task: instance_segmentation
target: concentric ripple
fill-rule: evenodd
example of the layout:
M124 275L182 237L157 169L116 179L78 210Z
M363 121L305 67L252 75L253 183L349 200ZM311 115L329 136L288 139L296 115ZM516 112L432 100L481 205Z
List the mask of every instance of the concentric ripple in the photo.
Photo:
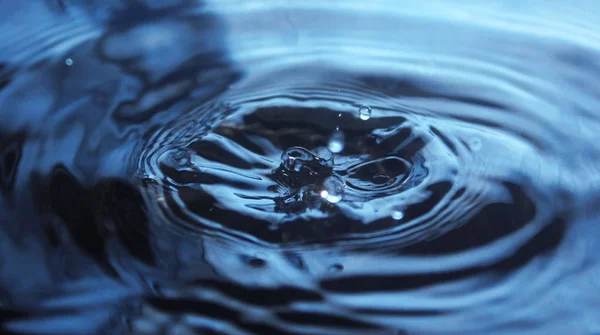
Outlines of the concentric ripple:
M540 321L528 313L511 313L521 302L535 310L550 298L551 283L561 278L562 265L552 262L573 224L578 201L590 191L589 175L580 173L599 152L586 144L585 136L573 136L573 129L599 129L597 118L588 110L598 103L596 93L582 91L575 80L594 80L576 64L591 62L555 48L558 28L548 24L544 34L516 33L512 28L523 21L504 17L492 24L479 17L466 23L464 15L441 5L403 12L376 3L371 7L350 1L347 11L295 2L273 8L231 6L225 1L214 8L226 12L232 57L244 72L242 78L216 99L185 112L185 117L154 129L141 152L138 167L140 186L155 215L157 227L203 240L206 260L227 278L245 288L275 289L289 285L322 295L327 302L311 302L311 322L303 321L308 309L291 303L285 309L291 319L265 320L261 327L284 327L287 333L349 333L357 328L340 320L356 320L388 330L418 334L499 333L522 330L521 319ZM341 323L305 329L329 318L335 309ZM505 315L496 321L482 316L487 310ZM266 32L261 17L276 17ZM567 69L570 74L544 70L548 67ZM575 48L590 48L570 39ZM543 333L546 326L534 327Z
M445 234L476 218L472 225L489 225L488 230L497 238L528 224L539 211L553 217L552 185L546 185L543 193L527 183L528 175L538 172L527 170L543 149L541 139L531 139L498 129L501 124L470 122L446 114L458 103L434 90L421 89L420 95L427 96L432 110L409 104L400 95L416 94L410 84L423 78L405 77L394 81L390 76L374 77L351 68L323 71L321 66L303 62L293 64L299 75L287 73L285 68L248 78L231 89L217 102L190 111L185 118L166 125L154 134L149 147L144 148L139 171L157 183L146 189L149 197L162 200L157 203L166 220L178 229L197 234L213 231L270 243L299 244L351 240L361 244L388 241L397 246L407 246ZM506 226L480 217L502 203L508 204L512 225ZM463 108L472 110L473 115L503 113L500 106L462 102ZM277 78L277 92L266 78ZM366 102L371 112L367 119L363 115Z

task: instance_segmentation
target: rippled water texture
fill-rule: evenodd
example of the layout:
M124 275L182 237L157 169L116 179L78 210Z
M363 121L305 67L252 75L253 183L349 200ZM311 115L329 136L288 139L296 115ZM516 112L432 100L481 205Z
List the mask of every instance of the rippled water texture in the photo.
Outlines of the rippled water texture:
M599 189L600 182L600 5L593 1L333 1L108 1L3 1L0 8L0 327L12 334L530 334L600 335Z

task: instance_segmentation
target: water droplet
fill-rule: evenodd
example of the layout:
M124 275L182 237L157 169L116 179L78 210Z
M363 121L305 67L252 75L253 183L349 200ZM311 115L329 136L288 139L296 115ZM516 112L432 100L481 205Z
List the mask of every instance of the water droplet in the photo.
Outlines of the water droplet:
M345 140L343 132L342 132L338 130L334 131L330 138L327 146L329 150L333 153L339 153L343 150L344 146L344 142Z
M300 147L291 147L282 153L281 160L283 165L287 170L291 171L300 172L302 168L311 162L314 158L312 154L307 149Z
M343 265L337 263L332 265L328 268L329 273L330 272L337 273L337 272L341 272L343 269Z
M473 151L478 151L480 150L482 146L482 142L480 138L476 137L473 137L469 142L469 148Z
M359 108L359 117L361 120L365 120L365 121L370 119L372 111L370 107L366 105L364 105Z
M332 176L325 179L322 185L322 190L320 193L321 197L331 203L337 203L342 200L343 196L344 184L340 177Z
M400 209L394 209L391 214L392 219L396 220L400 220L404 218L404 212Z
M73 64L73 60L71 58L67 58L65 61L65 64L68 66L72 66Z
M339 113L338 116L338 118L341 118L342 117L342 113Z

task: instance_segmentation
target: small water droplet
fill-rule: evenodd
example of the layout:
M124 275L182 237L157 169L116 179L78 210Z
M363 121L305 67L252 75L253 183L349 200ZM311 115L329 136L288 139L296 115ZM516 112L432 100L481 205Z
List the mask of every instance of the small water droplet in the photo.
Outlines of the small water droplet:
M73 60L71 58L67 58L65 61L65 64L68 66L72 66L73 64Z
M361 120L365 120L365 121L370 119L372 111L370 107L366 105L364 105L359 108L359 117Z
M329 150L333 153L339 153L343 150L344 146L344 142L345 140L343 132L342 132L338 130L334 131L330 138L327 146Z
M477 137L473 137L469 142L469 148L473 151L479 151L482 147L482 142L480 138Z
M391 214L392 219L396 220L400 220L404 218L404 212L400 209L394 209Z
M343 197L344 185L343 181L338 177L332 176L325 179L322 185L322 190L320 193L321 197L331 203L337 203L342 200Z
M328 271L331 272L335 273L343 271L343 265L337 263L332 265L328 268Z
M338 118L341 118L342 117L342 113L339 113L338 116Z

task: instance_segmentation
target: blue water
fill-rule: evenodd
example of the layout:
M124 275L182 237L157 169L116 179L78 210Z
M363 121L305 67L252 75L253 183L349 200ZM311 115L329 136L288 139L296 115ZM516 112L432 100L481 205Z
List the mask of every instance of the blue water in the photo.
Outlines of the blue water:
M347 1L171 0L49 1L0 1L0 329L7 334L529 334L600 335L600 211L600 7L596 1Z

